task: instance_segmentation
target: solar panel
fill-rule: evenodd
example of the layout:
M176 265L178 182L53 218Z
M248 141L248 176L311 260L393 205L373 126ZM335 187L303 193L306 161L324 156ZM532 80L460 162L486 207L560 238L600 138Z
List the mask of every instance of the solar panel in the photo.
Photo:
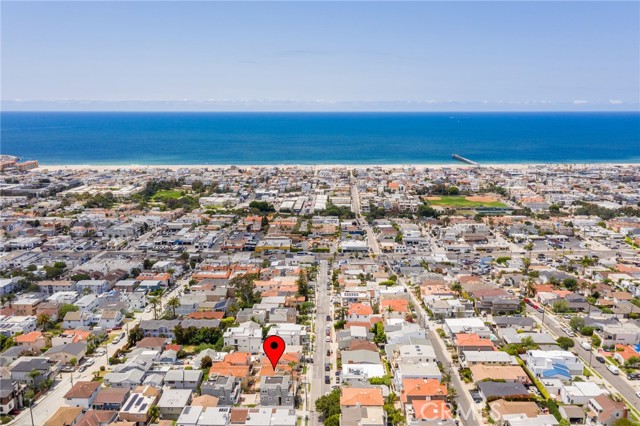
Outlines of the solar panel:
M124 411L129 411L132 406L135 402L138 397L138 395L133 395L133 396L130 400L126 407L125 407Z

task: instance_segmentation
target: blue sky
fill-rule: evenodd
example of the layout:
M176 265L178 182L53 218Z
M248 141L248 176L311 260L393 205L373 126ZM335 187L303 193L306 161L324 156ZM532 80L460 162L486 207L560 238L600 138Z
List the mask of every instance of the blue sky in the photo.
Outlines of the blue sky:
M640 7L638 2L272 2L33 2L1 1L2 98L4 109L193 109L418 110L639 110L640 99Z

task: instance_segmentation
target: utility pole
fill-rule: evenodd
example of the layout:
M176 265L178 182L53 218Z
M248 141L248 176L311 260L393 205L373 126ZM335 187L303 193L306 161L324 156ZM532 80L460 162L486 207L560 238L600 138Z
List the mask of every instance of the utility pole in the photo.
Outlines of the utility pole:
M32 400L29 405L29 406L31 421L32 426L35 426L34 421L32 409L32 407L34 403L34 401Z

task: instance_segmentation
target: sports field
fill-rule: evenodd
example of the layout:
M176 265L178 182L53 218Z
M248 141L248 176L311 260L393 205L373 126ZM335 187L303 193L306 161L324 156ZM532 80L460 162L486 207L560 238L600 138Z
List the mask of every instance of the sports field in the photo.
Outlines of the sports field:
M466 207L507 207L507 205L501 202L497 198L490 196L436 196L427 198L428 203L433 206L437 206L457 208Z
M156 200L158 199L162 199L175 198L176 199L181 197L181 192L177 190L161 190L154 194L152 198L152 199Z

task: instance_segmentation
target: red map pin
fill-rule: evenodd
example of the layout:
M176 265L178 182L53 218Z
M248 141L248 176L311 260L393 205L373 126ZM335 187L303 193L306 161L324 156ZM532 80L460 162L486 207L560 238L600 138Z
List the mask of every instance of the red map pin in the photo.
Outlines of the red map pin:
M263 345L263 349L265 353L270 361L273 368L275 370L278 361L281 357L284 352L286 345L283 339L276 335L271 335L265 339Z

